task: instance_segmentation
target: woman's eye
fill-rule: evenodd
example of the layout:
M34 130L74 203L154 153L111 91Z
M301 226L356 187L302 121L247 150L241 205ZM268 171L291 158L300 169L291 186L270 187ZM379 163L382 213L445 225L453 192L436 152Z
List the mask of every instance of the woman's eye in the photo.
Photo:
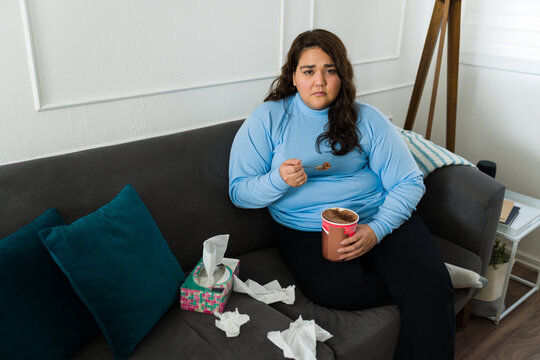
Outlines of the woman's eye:
M335 74L338 72L334 69L329 69L326 71L330 74Z
M311 70L307 70L303 72L305 73L303 74L309 75L313 74L313 71Z

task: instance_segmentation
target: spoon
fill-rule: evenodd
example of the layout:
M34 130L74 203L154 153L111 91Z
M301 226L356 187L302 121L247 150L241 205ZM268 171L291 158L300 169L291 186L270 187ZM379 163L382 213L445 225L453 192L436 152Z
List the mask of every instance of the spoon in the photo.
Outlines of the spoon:
M314 166L302 166L305 168L314 168L315 170L324 171L329 170L327 169L331 168L331 164L328 162L324 162L323 164Z

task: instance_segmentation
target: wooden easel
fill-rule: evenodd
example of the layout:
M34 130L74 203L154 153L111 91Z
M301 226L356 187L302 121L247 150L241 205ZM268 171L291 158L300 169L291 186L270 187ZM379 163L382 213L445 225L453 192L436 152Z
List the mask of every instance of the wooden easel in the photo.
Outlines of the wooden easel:
M426 132L426 139L430 138L436 99L436 95L442 57L446 28L448 23L447 85L446 128L446 148L454 153L455 149L456 115L457 101L460 33L461 0L435 0L434 9L425 42L413 90L405 123L404 129L408 130L412 130L431 61L437 41L437 36L440 32L439 46L436 65L428 120Z

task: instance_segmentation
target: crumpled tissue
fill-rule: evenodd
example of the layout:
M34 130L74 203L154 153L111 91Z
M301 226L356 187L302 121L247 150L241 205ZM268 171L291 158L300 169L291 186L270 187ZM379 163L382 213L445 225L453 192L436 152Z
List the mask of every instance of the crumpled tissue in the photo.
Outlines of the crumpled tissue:
M268 332L267 336L270 341L283 350L284 357L299 360L316 360L316 341L320 341L324 342L334 336L316 324L314 320L303 320L300 315L297 320L290 324L289 329L282 331L274 331Z
M216 327L224 331L227 337L235 337L239 335L240 331L240 326L246 323L250 320L249 316L244 314L240 314L236 308L235 312L228 311L221 313L214 311L214 315L220 319L215 320Z
M222 262L228 244L229 234L225 234L223 235L216 235L204 241L203 246L203 255L202 255L204 267L206 273L206 277L200 276L199 281L199 285L210 288L215 284L225 280L228 275L223 266L219 266Z
M282 288L278 281L274 280L264 285L261 285L255 281L248 279L244 284L235 274L234 279L234 284L233 291L247 294L255 299L268 304L281 301L289 305L294 303L295 299L295 286L291 285L286 288Z

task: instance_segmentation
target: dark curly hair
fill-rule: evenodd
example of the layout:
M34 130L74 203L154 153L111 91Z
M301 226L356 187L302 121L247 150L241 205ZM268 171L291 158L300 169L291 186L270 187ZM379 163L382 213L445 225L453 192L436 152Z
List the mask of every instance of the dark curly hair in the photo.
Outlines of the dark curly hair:
M295 72L304 49L317 47L321 49L331 57L335 64L338 75L341 80L341 88L337 97L329 107L329 120L324 132L318 136L316 144L317 149L320 153L320 145L323 141L331 148L334 155L344 155L356 148L360 149L358 129L356 124L358 115L358 108L355 102L356 92L353 69L347 55L347 51L342 41L334 33L321 29L316 29L303 32L294 40L288 53L286 61L282 67L280 76L273 81L265 101L274 101L283 99L296 93L297 89L293 84L293 73Z

